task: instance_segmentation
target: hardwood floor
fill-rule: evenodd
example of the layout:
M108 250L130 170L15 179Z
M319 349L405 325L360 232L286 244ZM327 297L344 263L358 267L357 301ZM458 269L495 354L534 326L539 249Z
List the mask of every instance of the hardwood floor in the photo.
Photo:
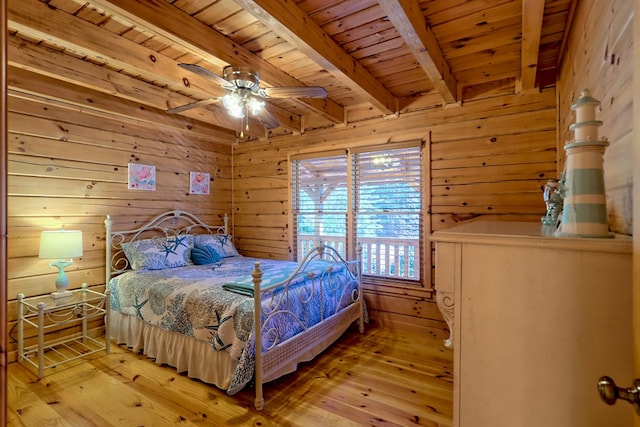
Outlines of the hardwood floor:
M157 426L184 425L275 426L422 426L439 427L452 425L452 351L444 347L441 339L369 325L362 335L352 328L332 347L311 362L301 365L297 372L265 385L265 409L257 412L253 406L253 388L246 388L236 395L230 396L214 387L179 374L171 367L157 365L144 356L113 345L111 355L95 356L55 368L42 379L38 381L33 368L12 362L8 369L8 412L9 426Z

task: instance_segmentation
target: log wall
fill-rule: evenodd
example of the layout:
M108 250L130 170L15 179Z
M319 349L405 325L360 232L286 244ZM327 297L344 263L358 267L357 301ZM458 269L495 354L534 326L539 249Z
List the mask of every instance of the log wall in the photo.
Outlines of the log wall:
M466 103L460 107L409 113L396 118L365 120L349 123L346 127L309 131L302 135L235 144L234 148L233 201L235 242L248 255L287 259L291 253L290 224L291 201L289 195L289 158L293 154L325 151L360 146L373 146L418 139L430 140L426 175L430 180L431 200L424 203L430 231L451 227L462 221L478 219L539 221L545 210L541 189L548 178L556 175L556 126L555 91L551 89L528 95L497 95ZM431 277L427 277L421 288L374 285L367 287L367 301L372 316L381 321L440 329L445 327L435 302ZM429 257L426 271L432 271Z
M632 137L633 123L633 2L626 0L599 1L595 0L585 0L577 2L572 29L567 44L558 81L559 141L558 152L560 156L559 168L563 168L564 144L574 138L569 126L575 121L575 112L570 109L584 88L588 88L593 96L602 103L596 113L596 119L604 122L598 131L600 137L606 137L610 144L604 155L605 187L610 229L621 234L632 235L633 147Z
M188 209L210 222L221 223L224 213L231 213L231 143L233 135L188 119L168 115L162 111L138 106L116 98L15 66L8 68L9 87L8 112L8 309L9 349L15 359L15 331L11 331L16 322L16 295L21 292L28 297L53 292L57 269L49 267L49 260L38 258L40 231L60 228L79 229L83 232L83 255L66 269L69 279L69 289L79 288L84 281L99 292L105 288L105 238L104 223L105 215L110 214L114 217L114 229L133 229L162 211L173 209ZM148 164L156 167L156 191L128 190L128 163ZM189 171L210 173L210 195L189 195ZM33 343L33 337L29 337L27 344Z

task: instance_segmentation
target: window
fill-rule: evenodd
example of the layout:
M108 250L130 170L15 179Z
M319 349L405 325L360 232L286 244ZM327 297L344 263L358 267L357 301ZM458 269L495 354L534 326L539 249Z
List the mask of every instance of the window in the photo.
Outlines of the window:
M348 196L348 179L347 156L343 154L334 156L293 160L293 179L292 188L293 192L294 230L294 239L296 243L296 253L300 259L321 241L332 246L343 256L347 254L347 218L349 209Z
M344 256L353 256L357 244L362 250L363 274L385 280L420 281L423 274L422 270L423 236L421 146L417 143L382 150L360 149L326 154L322 157L300 156L292 158L292 189L294 238L296 255L299 259L320 241L333 246Z

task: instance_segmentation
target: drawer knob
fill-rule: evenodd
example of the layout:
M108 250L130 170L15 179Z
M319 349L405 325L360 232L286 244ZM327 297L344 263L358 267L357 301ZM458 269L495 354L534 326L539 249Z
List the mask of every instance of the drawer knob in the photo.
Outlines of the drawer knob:
M627 401L634 405L636 412L640 415L640 379L635 379L632 387L626 389L617 386L612 378L603 375L598 382L598 390L601 398L607 405L612 405L619 399Z

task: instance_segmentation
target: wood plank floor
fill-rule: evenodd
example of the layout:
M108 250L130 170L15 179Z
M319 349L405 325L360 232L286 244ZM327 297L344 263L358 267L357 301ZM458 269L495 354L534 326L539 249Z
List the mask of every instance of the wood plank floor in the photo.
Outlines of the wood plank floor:
M12 363L8 369L8 426L158 426L186 425L271 426L422 426L439 427L452 425L452 351L445 348L439 338L368 325L363 335L352 328L332 347L311 362L301 365L298 371L265 385L265 409L257 412L253 406L253 387L246 388L236 395L230 396L214 387L179 374L171 367L157 365L147 358L114 345L110 355L94 355L81 362L73 362L54 368L42 379L38 381L33 367Z

